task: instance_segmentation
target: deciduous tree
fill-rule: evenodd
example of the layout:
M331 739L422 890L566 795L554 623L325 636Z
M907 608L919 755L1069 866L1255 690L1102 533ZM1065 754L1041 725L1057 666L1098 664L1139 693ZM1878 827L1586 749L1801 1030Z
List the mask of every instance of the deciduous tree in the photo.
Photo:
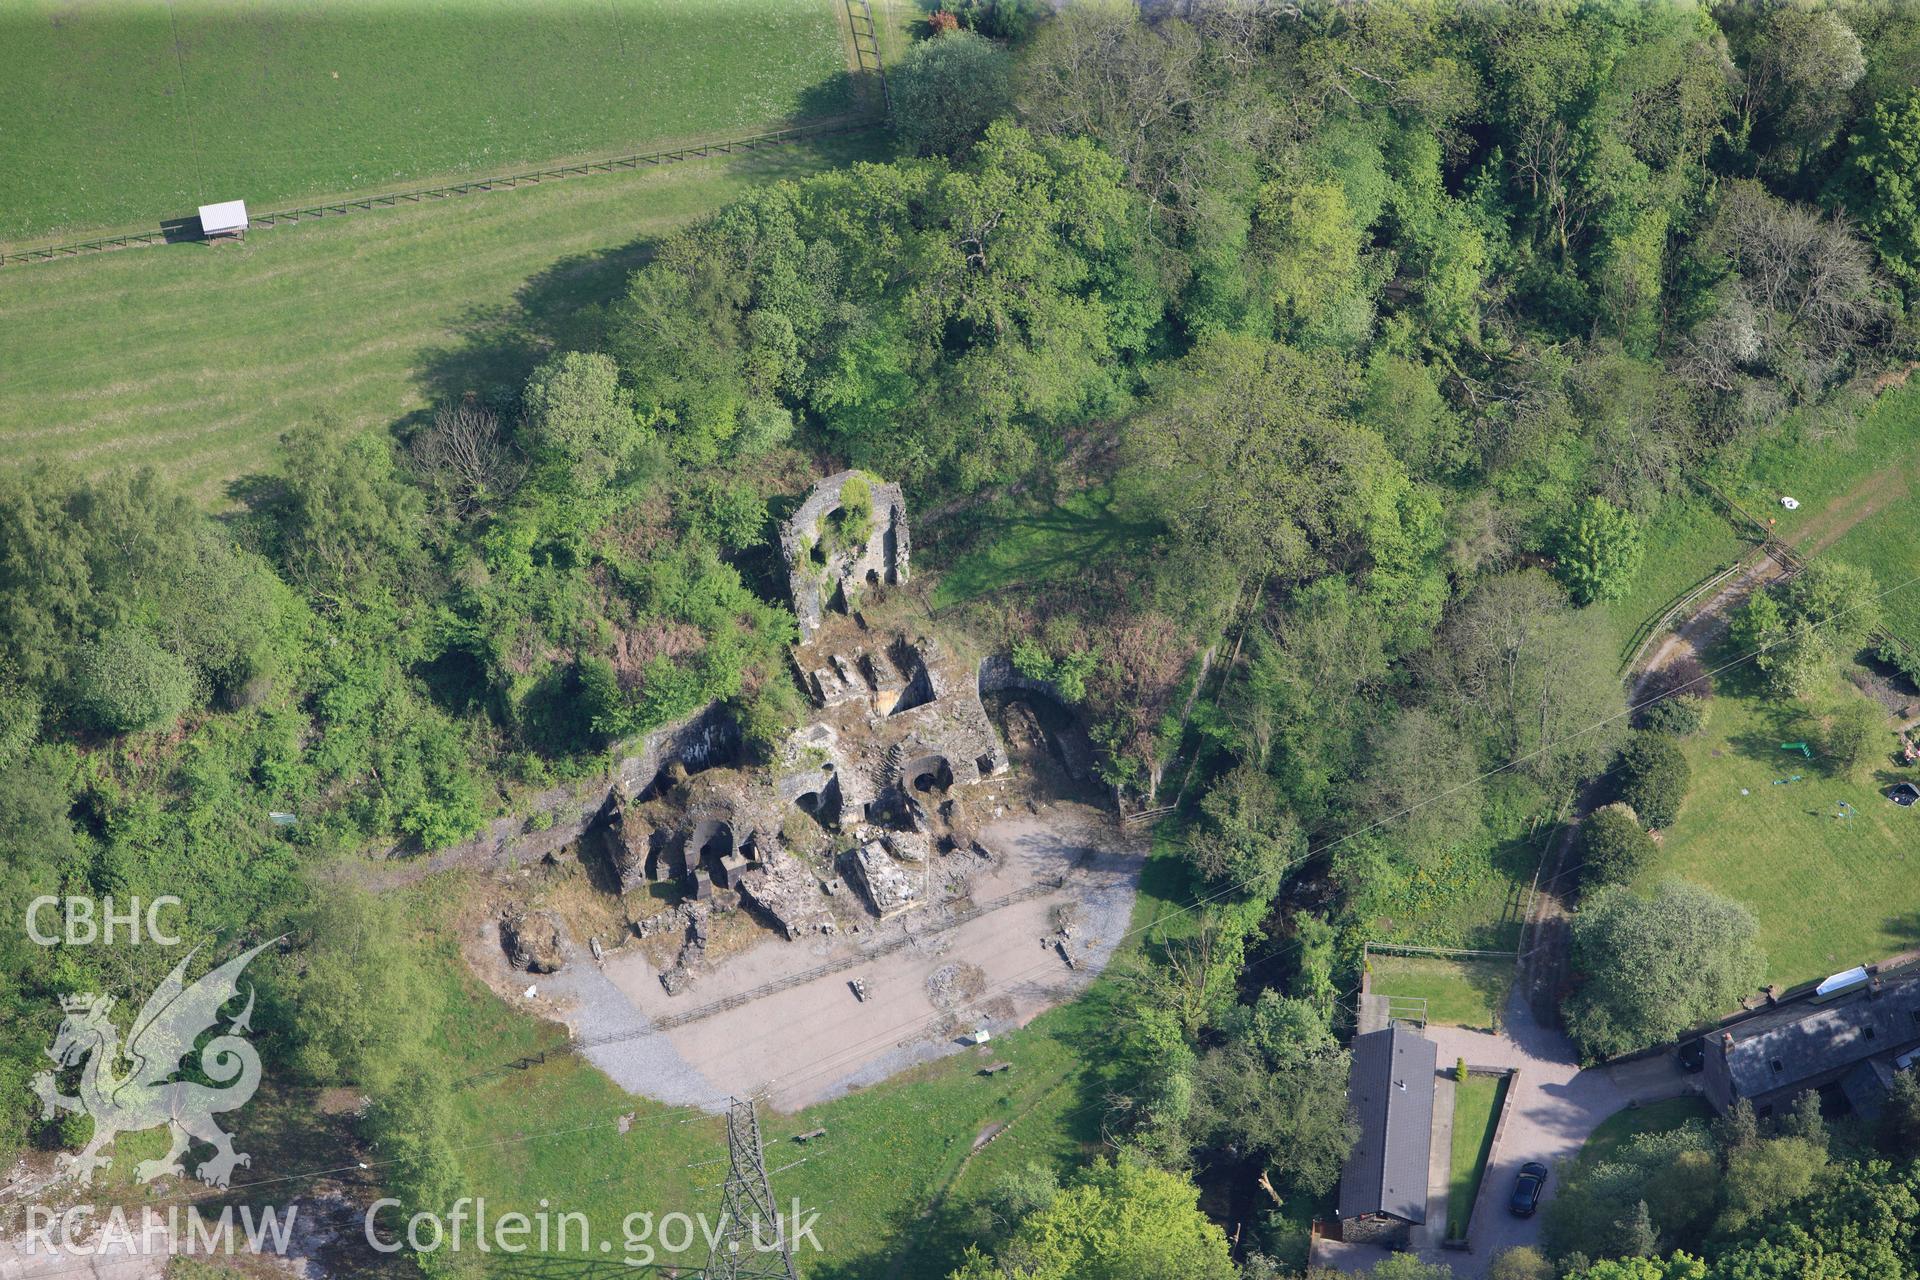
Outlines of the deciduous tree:
M993 119L1009 110L1011 95L1010 59L1005 52L974 31L954 30L915 45L887 74L893 102L892 124L907 154L951 156L962 151Z
M1124 1159L1114 1164L1103 1159L1096 1162L1036 1212L1028 1214L991 1260L972 1248L952 1280L1003 1280L1010 1274L1026 1280L1232 1280L1236 1275L1224 1233L1198 1210L1196 1188L1178 1175Z
M1666 1040L1687 1027L1734 1008L1758 985L1764 971L1754 918L1742 905L1682 881L1668 880L1645 899L1620 886L1605 887L1589 897L1572 921L1571 959L1577 978L1565 1008L1569 1031L1588 1058L1611 1057Z
M1589 498L1575 510L1561 530L1556 546L1556 570L1577 604L1620 598L1630 588L1645 550L1637 519L1598 496Z

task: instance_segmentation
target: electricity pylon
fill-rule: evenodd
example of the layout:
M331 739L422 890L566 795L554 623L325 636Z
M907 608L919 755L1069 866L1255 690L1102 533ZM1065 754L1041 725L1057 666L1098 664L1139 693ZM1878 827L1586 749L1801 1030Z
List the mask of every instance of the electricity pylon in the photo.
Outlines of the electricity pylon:
M752 1099L730 1098L727 1132L729 1170L722 1186L722 1216L703 1275L706 1280L798 1280L786 1227L777 1210L764 1161L764 1152ZM762 1232L771 1227L774 1241L762 1243Z

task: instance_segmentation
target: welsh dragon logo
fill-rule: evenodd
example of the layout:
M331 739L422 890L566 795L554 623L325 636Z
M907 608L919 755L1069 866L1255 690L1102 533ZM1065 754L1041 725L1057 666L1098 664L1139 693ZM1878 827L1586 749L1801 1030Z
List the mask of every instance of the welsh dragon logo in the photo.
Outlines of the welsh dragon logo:
M92 994L63 996L64 1019L48 1056L62 1069L83 1063L77 1097L58 1093L54 1071L40 1072L32 1081L47 1120L61 1108L90 1116L94 1124L91 1139L72 1164L83 1183L91 1183L94 1170L110 1166L112 1157L99 1154L119 1134L170 1126L171 1147L163 1158L139 1162L134 1172L139 1182L186 1172L181 1160L193 1140L213 1145L215 1154L198 1166L195 1176L211 1186L228 1187L235 1166L250 1164L250 1155L234 1152L232 1136L215 1124L213 1115L238 1109L251 1099L261 1079L260 1059L246 1038L255 995L250 984L244 1010L199 1050L199 1070L214 1086L171 1078L182 1072L197 1040L221 1020L221 1009L236 996L239 974L270 941L243 953L188 985L183 976L198 948L188 954L149 997L132 1026L123 1052L110 1013L114 998Z

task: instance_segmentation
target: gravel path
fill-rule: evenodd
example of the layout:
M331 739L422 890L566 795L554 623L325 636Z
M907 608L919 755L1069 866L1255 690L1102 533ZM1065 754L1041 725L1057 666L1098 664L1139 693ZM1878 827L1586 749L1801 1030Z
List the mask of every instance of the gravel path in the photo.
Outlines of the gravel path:
M792 1112L964 1048L961 1034L982 1026L995 1031L1023 1025L1043 1010L1075 997L1104 968L1127 929L1146 849L1096 810L1060 804L1039 815L1011 814L983 828L979 838L996 855L990 868L972 877L972 900L988 902L1069 872L1065 886L952 925L947 908L916 910L856 940L787 942L772 938L724 961L683 997L667 997L645 955L629 950L598 966L577 950L564 972L539 978L539 994L560 1009L576 1041L619 1038L587 1049L584 1055L624 1089L672 1104L722 1109L728 1093L765 1093L776 1108ZM652 1018L722 998L840 957L852 962L846 968L664 1031L654 1030ZM1044 940L1053 934L1053 909L1066 903L1077 907L1071 971ZM860 950L904 930L911 945L863 962ZM958 965L977 994L956 1000L945 980ZM856 1001L847 984L864 977L869 999Z

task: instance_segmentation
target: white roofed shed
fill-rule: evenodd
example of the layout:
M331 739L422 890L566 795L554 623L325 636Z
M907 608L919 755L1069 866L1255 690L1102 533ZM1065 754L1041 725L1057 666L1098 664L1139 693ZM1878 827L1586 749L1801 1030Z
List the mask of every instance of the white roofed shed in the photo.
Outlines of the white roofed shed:
M203 237L242 235L248 229L248 214L244 200L235 200L199 206L199 216Z

